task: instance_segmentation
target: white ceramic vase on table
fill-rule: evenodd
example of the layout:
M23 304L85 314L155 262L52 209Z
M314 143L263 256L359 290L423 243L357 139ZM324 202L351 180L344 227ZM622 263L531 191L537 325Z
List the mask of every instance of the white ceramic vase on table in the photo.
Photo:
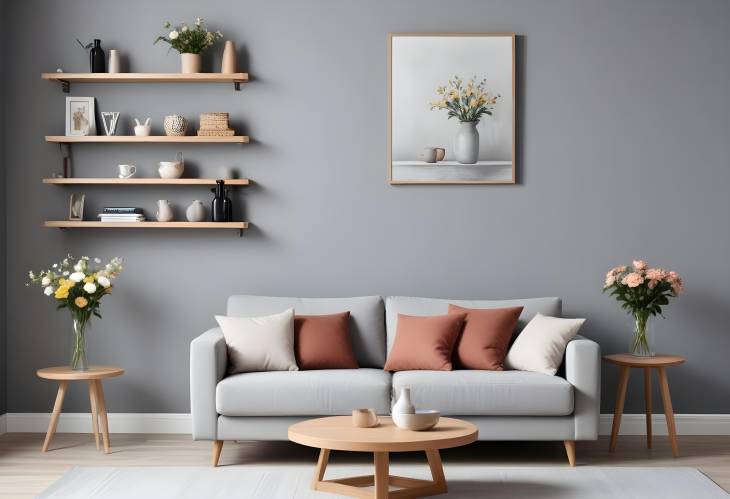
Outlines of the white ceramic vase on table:
M391 412L393 415L398 414L415 414L415 408L411 401L410 396L410 387L403 387L400 392L397 402L393 406Z

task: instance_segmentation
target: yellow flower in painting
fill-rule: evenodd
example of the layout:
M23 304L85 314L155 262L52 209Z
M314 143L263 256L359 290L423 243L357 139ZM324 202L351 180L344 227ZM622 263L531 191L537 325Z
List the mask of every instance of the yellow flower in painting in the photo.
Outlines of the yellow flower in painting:
M440 95L445 93L446 89L444 86L441 86L436 89L436 93Z
M68 298L69 292L69 288L64 286L60 286L56 291L54 295L55 299L64 299Z
M452 100L455 100L459 98L459 91L456 89L452 89L449 96Z
M78 296L74 301L74 303L77 307L82 308L86 307L88 304L88 300L82 296Z
M477 101L476 99L472 97L469 101L469 105L472 109L473 108L477 107Z

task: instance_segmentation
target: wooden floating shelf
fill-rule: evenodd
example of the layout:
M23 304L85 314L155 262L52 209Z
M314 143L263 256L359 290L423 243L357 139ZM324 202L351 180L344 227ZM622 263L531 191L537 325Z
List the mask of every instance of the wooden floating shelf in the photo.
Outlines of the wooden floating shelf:
M43 223L44 227L65 229L88 228L128 228L151 229L234 229L239 230L241 235L244 229L248 229L248 222L186 222L182 221L172 222L142 221L144 222L108 222L86 221L47 221Z
M240 90L240 84L249 82L249 74L244 72L230 74L216 73L195 73L191 74L173 73L64 73L55 72L42 74L42 79L61 83L64 92L69 92L71 82L80 83L233 83L236 90Z
M249 136L110 136L98 135L96 136L46 136L44 141L54 143L237 143L244 144L249 143Z
M216 179L198 178L185 178L173 179L151 178L43 178L43 184L66 185L216 185ZM225 179L225 185L244 186L249 185L249 179Z

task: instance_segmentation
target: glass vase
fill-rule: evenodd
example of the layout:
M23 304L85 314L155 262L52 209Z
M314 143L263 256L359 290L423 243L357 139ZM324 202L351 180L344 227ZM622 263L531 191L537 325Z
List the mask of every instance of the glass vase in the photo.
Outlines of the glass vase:
M629 347L629 350L632 355L642 357L651 357L655 355L654 343L655 337L655 321L649 313L642 311L632 313L633 332Z
M73 323L73 329L70 366L74 370L81 371L88 370L88 366L86 354L86 331L88 328L88 321L86 321L74 318Z

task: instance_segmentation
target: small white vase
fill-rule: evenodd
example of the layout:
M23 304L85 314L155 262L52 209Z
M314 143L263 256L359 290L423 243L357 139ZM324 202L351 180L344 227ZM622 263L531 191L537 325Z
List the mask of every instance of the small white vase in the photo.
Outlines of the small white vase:
M120 56L118 50L113 49L109 50L108 73L121 73L120 66Z
M459 122L454 147L454 151L457 162L463 164L473 164L477 163L479 154L479 134L476 126L479 121L473 121L469 122Z
M410 394L410 388L405 387L401 389L400 395L397 401L393 406L391 412L393 414L415 414L415 406L411 403Z
M181 53L181 72L184 74L197 73L201 73L202 63L202 55L200 54Z
M158 200L158 209L156 213L156 217L159 222L170 222L173 218L173 214L171 206L167 200Z
M194 200L191 204L186 211L186 217L188 221L193 222L201 222L205 220L205 208L203 204L200 200Z

